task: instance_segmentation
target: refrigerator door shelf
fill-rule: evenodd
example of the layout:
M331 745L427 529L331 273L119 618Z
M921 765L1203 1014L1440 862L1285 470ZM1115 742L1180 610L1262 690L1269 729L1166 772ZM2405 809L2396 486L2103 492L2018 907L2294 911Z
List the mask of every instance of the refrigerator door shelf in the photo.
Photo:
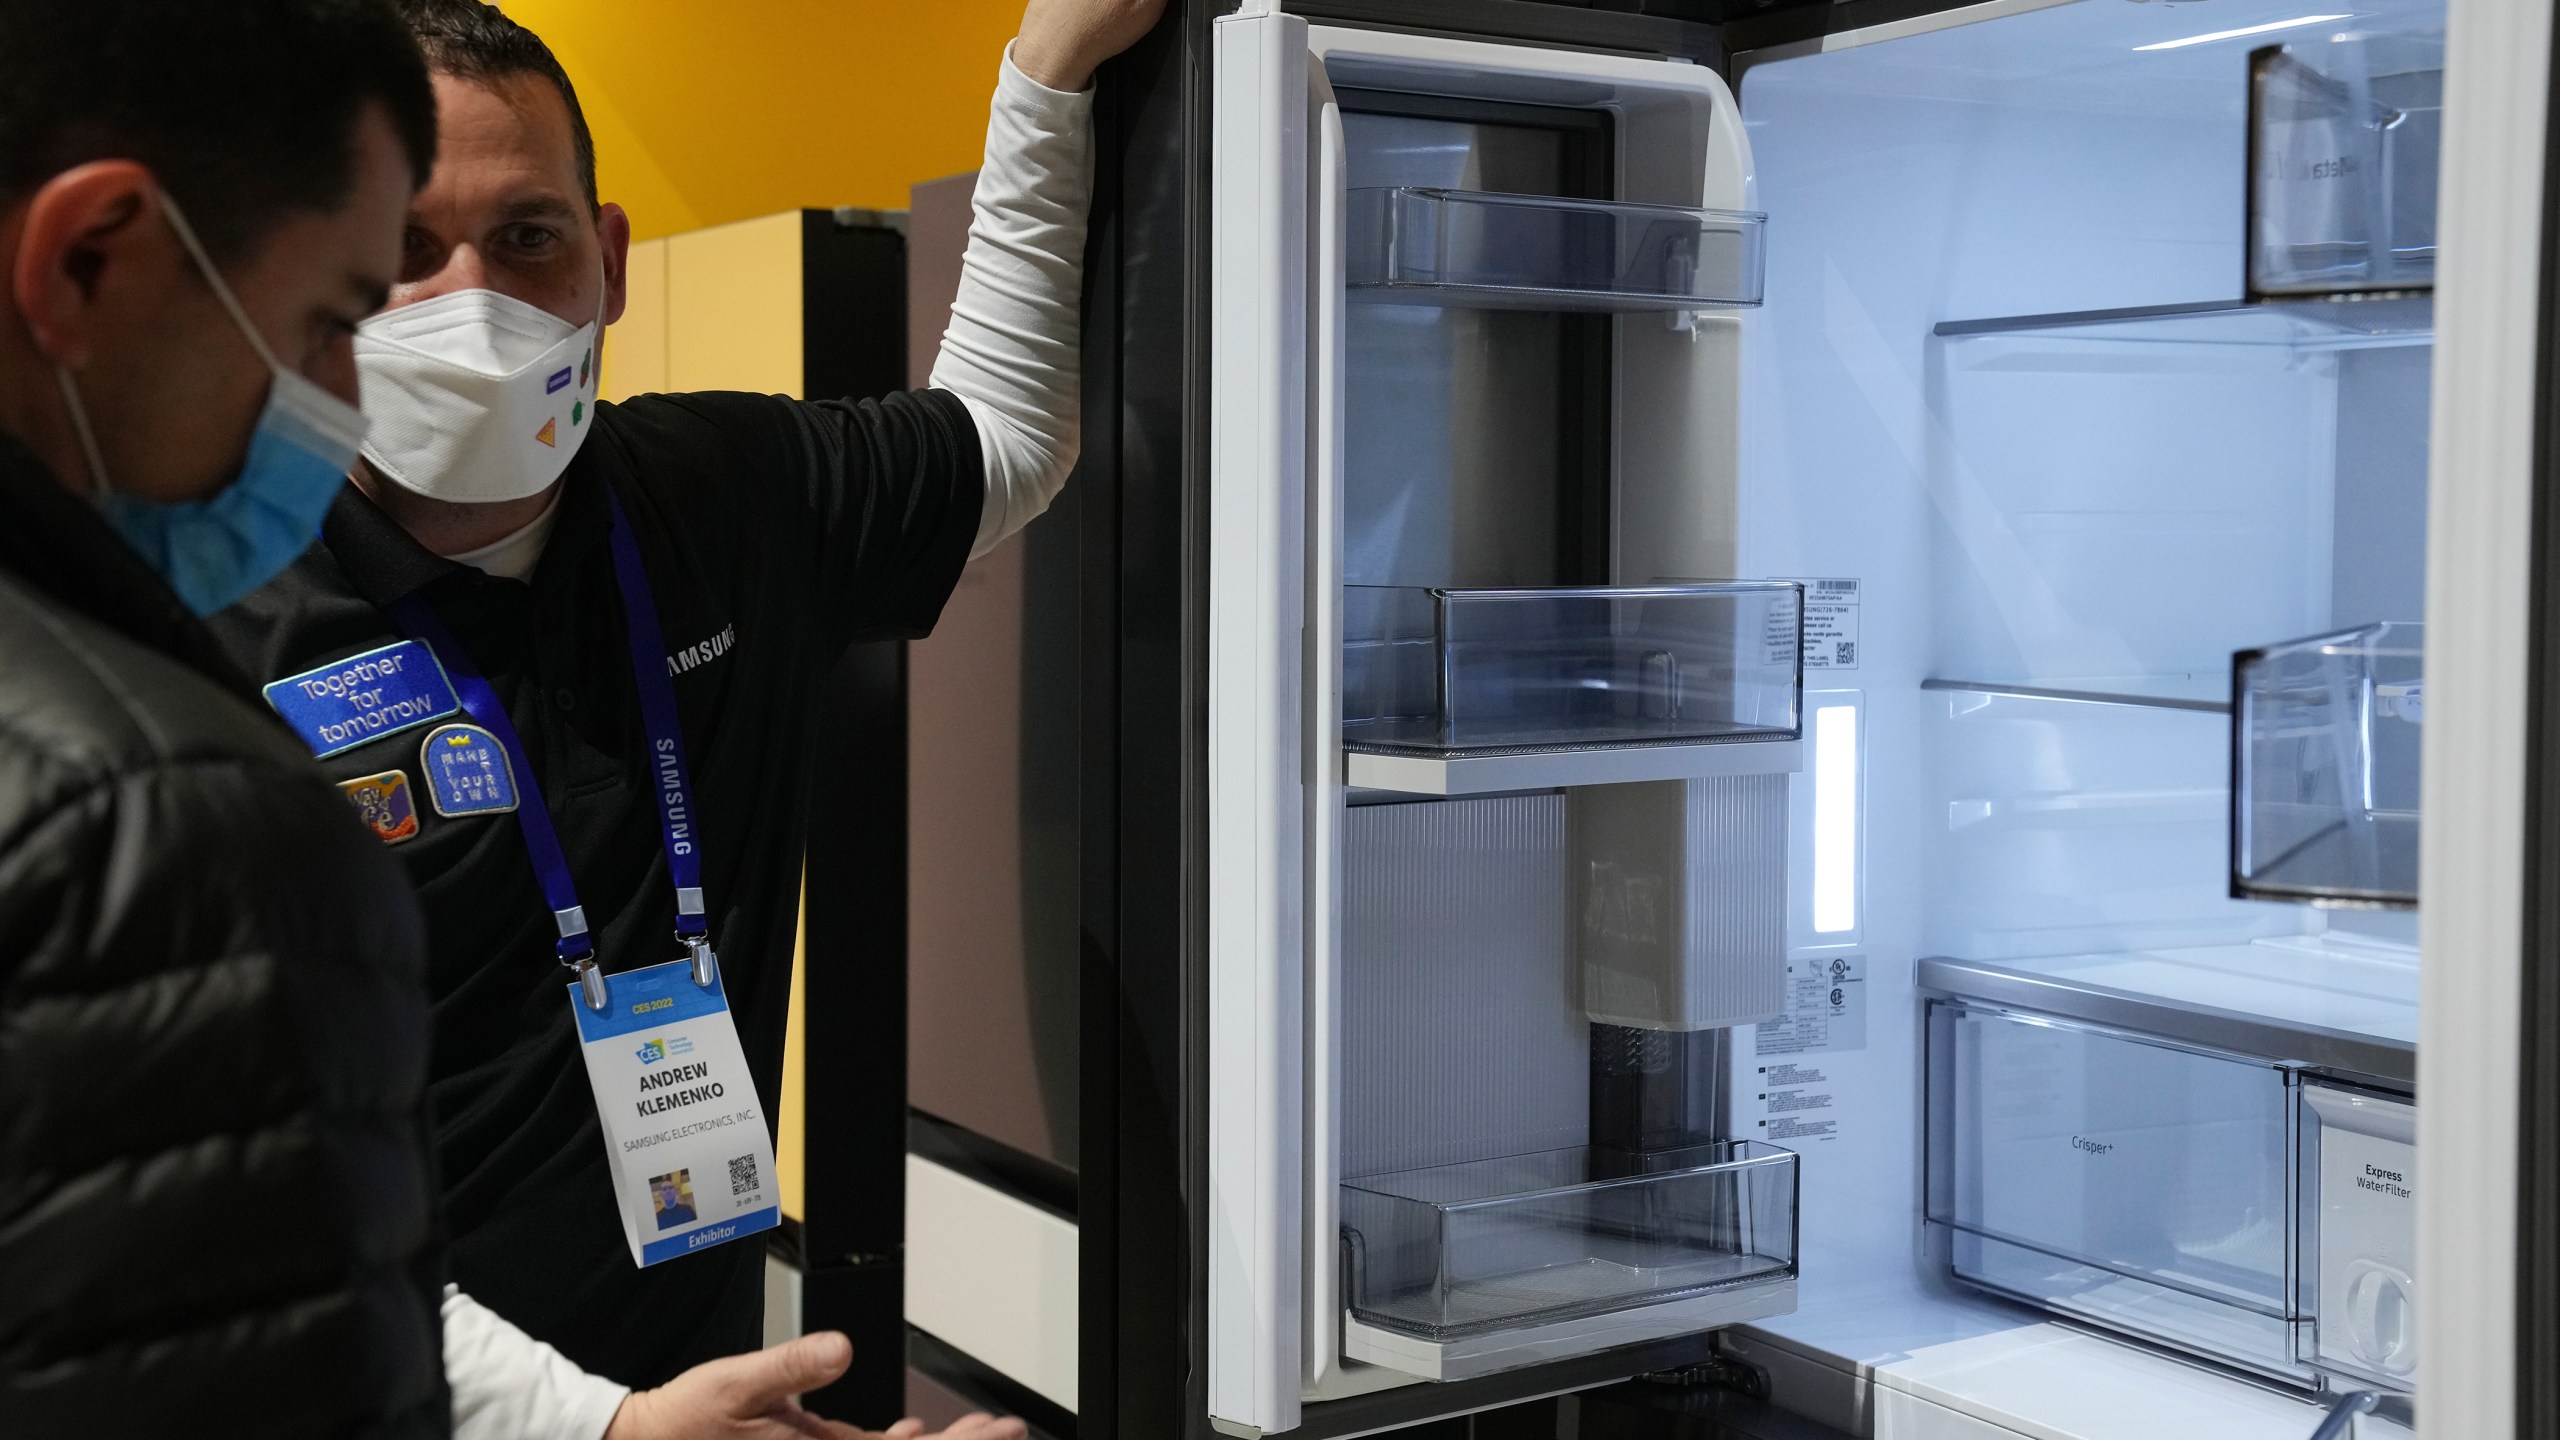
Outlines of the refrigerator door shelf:
M1757 306L1762 294L1765 216L1755 212L1505 194L1425 187L1354 189L1347 208L1347 284L1354 299L1371 302L1556 311L1647 312Z
M1351 789L1451 797L1531 790L1765 774L1793 774L1803 770L1802 741L1680 743L1507 751L1442 752L1349 750L1345 756L1345 784Z
M1356 585L1344 587L1343 740L1350 749L1389 753L1515 751L1672 742L1793 741L1800 737L1802 587L1791 581L1713 584L1484 590Z
M1620 1347L1707 1331L1790 1313L1797 1305L1797 1281L1790 1271L1679 1299L1603 1314L1449 1340L1431 1340L1365 1323L1355 1311L1343 1316L1343 1352L1345 1357L1435 1382L1463 1380Z
M1434 1378L1457 1378L1781 1312L1792 1297L1768 1294L1772 1282L1792 1292L1796 1250L1797 1157L1789 1151L1751 1141L1728 1141L1648 1158L1647 1168L1624 1174L1600 1152L1581 1147L1366 1177L1342 1185L1341 1206L1349 1318L1368 1338L1348 1353Z

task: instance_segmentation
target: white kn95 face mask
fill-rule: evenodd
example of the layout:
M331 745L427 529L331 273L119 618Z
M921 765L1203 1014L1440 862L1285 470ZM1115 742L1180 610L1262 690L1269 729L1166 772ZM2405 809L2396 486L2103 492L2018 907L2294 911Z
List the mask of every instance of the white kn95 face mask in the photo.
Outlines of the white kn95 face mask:
M603 317L579 327L514 298L483 289L460 291L378 314L360 324L354 343L365 413L372 423L362 455L382 477L424 496L454 502L487 504L538 495L560 476L593 425L597 383L597 341Z

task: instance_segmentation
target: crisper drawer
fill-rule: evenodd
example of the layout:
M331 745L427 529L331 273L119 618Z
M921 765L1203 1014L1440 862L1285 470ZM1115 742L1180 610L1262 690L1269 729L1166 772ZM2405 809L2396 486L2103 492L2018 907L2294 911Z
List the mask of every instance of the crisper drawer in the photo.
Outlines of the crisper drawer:
M2024 1300L2304 1384L2317 1378L2295 1358L2293 1077L2274 1063L2163 1043L2147 1037L2012 1011L1941 1001L1930 1008L1928 1218L1944 1230L1957 1277Z
M1343 1183L1340 1202L1347 1287L1345 1354L1433 1379L1456 1379L1776 1314L1792 1308L1796 1257L1797 1156L1757 1142L1729 1141L1654 1156L1641 1173L1611 1173L1611 1161L1586 1146L1366 1177Z

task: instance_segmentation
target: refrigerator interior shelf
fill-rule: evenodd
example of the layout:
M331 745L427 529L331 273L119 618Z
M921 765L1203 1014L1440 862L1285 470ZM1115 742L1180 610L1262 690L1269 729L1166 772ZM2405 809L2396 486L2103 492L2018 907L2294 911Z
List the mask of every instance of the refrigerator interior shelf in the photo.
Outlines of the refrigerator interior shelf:
M2176 1042L2235 1052L2281 1056L2308 1067L2405 1085L2414 1084L2419 974L2414 950L2322 936L2284 936L2237 944L1998 960L1923 957L1916 978L1924 990L2150 1034Z
M1932 677L1920 682L1923 690L2125 706L2228 715L2231 709L2228 677L2219 674L2198 678L2146 677L2016 682Z
M1796 1260L1797 1156L1754 1141L1723 1141L1645 1157L1632 1165L1580 1147L1363 1177L1340 1186L1349 1318L1369 1329L1421 1343L1414 1353L1457 1363L1463 1356L1504 1357L1492 1369L1556 1356L1561 1343L1583 1352L1646 1337L1656 1320L1612 1321L1606 1316L1771 1281L1793 1281Z
M1352 298L1370 302L1555 311L1662 312L1759 305L1762 296L1765 216L1760 213L1418 187L1353 189L1347 206L1347 284Z
M1677 743L1464 752L1352 748L1345 755L1345 783L1350 789L1438 796L1462 796L1586 786L1759 774L1793 774L1803 770L1802 741Z
M2112 342L2277 346L2309 351L2375 348L2429 344L2433 338L2432 296L2424 293L2372 293L2246 301L2232 300L1941 321L1932 328L1939 338L2033 337Z

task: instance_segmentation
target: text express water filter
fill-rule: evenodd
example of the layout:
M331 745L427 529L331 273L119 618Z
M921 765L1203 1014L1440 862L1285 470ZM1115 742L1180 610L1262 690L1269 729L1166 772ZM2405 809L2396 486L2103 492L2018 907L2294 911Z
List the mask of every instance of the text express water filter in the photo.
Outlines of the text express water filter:
M2303 1100L2315 1121L2317 1157L2312 1189L2316 1295L2317 1362L2358 1374L2398 1389L2410 1389L2417 1366L2414 1279L2416 1265L2414 1107L2400 1099L2313 1084L2303 1087Z

